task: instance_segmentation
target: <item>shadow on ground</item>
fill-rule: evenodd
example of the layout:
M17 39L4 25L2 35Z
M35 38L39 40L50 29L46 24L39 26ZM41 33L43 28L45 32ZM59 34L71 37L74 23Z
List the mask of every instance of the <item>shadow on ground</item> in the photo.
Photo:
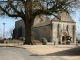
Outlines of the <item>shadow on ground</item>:
M67 50L57 52L44 55L40 55L34 54L30 56L80 56L80 47L75 47L77 48L74 48Z

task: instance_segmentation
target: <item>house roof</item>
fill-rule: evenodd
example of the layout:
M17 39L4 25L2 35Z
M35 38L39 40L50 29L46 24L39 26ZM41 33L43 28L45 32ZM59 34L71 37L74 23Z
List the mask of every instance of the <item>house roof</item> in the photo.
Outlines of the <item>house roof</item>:
M60 20L59 19L55 17L54 19L53 17L53 22L56 21L67 22L76 22L70 17L72 16L68 15L70 14L64 11L60 13L59 12L58 18L59 16Z
M64 12L59 13L58 17L59 15L60 19L59 21L59 19L55 17L52 19L48 18L50 17L46 17L42 16L40 19L39 15L35 17L33 27L38 27L48 25L52 22L66 22L71 23L75 23L73 19L72 21L72 19L68 13L63 11ZM20 20L16 22L22 21L23 20Z
M19 20L15 22L20 22L24 20Z
M44 26L50 24L52 20L52 22L65 22L72 23L76 23L74 21L67 12L63 11L64 12L59 13L58 17L60 17L60 21L57 17L55 17L51 20L50 19L51 18L46 18L46 20L44 19L42 19L46 21L44 22L39 22L33 26L35 27Z
M51 21L46 21L48 22L41 22L37 24L33 25L33 27L37 27L44 26L50 24Z
M43 15L40 19L39 16L36 16L36 18L34 20L33 28L34 27L44 26L50 24L51 19L48 17L44 17ZM23 22L23 20L19 20L17 21L16 22L16 23Z
M49 17L43 17L40 19L38 15L37 17L34 21L34 23L33 27L45 26L46 25L50 24L51 20Z

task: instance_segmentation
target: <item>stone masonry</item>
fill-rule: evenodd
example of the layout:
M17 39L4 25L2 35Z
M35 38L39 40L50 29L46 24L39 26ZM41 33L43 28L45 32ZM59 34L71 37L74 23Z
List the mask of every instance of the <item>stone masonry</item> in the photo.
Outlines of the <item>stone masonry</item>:
M59 19L55 17L55 18L51 20L50 18L42 16L40 19L39 16L36 16L35 20L34 21L33 30L34 38L35 40L39 40L44 37L47 38L48 41L51 42L55 42L55 44L59 44L59 41L62 45L63 41L62 37L65 36L70 36L71 38L71 43L76 44L76 22L73 21L69 14L63 11L61 14L60 12L58 16L60 17L60 21ZM25 26L23 21L21 20L17 21L16 20L15 27L14 35L15 33L14 38L19 39L21 37L25 37Z

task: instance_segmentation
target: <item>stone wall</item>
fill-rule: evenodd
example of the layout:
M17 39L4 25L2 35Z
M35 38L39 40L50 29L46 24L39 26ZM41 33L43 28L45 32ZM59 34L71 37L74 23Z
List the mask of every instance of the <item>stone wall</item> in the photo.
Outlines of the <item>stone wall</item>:
M66 32L67 36L71 36L72 37L71 42L71 43L75 43L76 41L76 34L75 36L76 32L76 28L75 30L76 26L75 28L76 24L75 22L64 22L60 21L62 22L58 21L52 21L52 26L53 24L52 29L52 39L54 43L55 41L57 45L59 43L57 42L62 42L62 36L64 36L63 32Z
M49 42L51 41L51 25L49 23L49 25L37 27L33 29L34 35L34 39L36 40L40 40L40 39L45 37L45 39L46 37Z
M20 21L16 21L15 26L15 39L19 39L21 37L25 37L25 26L23 20L18 20Z
M40 20L39 16L36 17L34 23L33 27L34 26L33 30L34 38L35 40L39 40L44 37L48 39L47 40L52 42L56 42L57 45L59 43L57 42L62 42L62 36L64 36L64 32L65 32L67 36L71 36L72 37L71 42L72 43L76 43L76 24L71 18L69 14L65 12L63 12L59 14L59 16L61 20L57 19L56 17L52 20L51 20L47 18L42 18L44 19L41 18ZM21 21L17 21L15 24L15 38L24 37L25 37L25 28L23 20L19 20ZM18 36L19 34L20 33L22 32L22 35L20 36ZM21 32L20 32L19 31L20 27L22 29Z

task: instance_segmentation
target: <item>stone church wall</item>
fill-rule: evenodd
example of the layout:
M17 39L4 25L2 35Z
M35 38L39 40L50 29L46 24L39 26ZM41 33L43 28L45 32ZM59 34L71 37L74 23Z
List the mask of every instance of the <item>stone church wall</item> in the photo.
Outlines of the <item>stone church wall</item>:
M36 40L40 40L42 38L47 38L47 39L50 43L51 37L51 25L49 23L49 25L37 27L33 29L34 39Z
M35 22L33 30L34 38L35 40L39 40L44 37L48 39L47 40L52 42L56 42L57 45L59 43L57 42L62 42L62 36L64 36L64 32L65 32L67 36L71 36L72 37L71 42L72 43L76 43L76 24L71 18L68 13L64 12L63 12L60 14L59 15L61 19L62 20L57 19L56 17L52 20L47 19L45 18L41 20L37 18L39 18L38 16L35 20ZM24 23L21 19L19 22L18 20L15 24L15 38L25 37L25 28ZM18 37L19 33L19 30L17 30L21 28L22 29L20 33L22 34L19 36Z
M76 35L75 29L76 31L75 27L76 29L75 25L76 26L75 22L73 23L68 22L64 22L52 21L52 26L53 24L52 29L52 39L54 43L55 41L57 45L59 43L57 42L62 42L62 36L64 36L63 32L64 33L65 31L67 36L71 36L72 37L71 42L72 43L76 43L76 37L75 33Z

